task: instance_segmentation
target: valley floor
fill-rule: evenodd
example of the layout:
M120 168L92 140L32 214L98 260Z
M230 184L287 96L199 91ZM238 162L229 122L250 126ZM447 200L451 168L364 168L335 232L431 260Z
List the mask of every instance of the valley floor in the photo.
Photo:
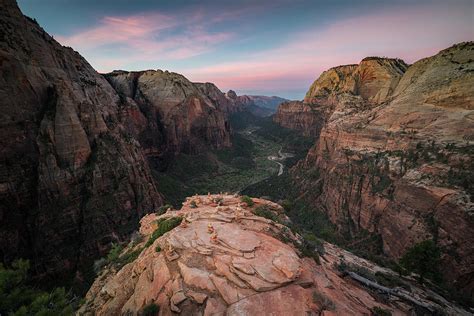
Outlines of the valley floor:
M186 197L191 195L224 192L243 192L246 188L256 185L274 176L282 176L287 166L295 162L294 158L305 154L310 146L303 146L299 148L292 148L289 143L288 134L293 136L294 132L287 130L283 135L274 134L272 129L282 128L263 118L255 118L255 121L247 123L234 130L233 141L233 148L211 151L205 154L195 155L180 154L166 171L156 174L160 188L168 203L179 207ZM238 115L233 118L243 120L246 118Z

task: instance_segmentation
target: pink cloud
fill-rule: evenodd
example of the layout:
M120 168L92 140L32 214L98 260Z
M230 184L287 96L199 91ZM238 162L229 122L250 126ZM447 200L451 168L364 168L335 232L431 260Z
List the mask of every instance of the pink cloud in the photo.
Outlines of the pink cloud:
M106 45L125 42L133 39L147 37L153 34L176 25L175 19L158 13L132 16L126 17L106 17L102 18L98 26L82 30L70 36L58 36L58 40L65 45L87 49L94 48L98 46Z
M169 16L155 12L148 14L119 17L105 17L100 20L99 24L90 28L81 30L69 36L56 36L59 42L65 45L73 47L78 50L99 67L99 71L107 72L134 62L143 62L170 59L168 60L184 59L199 55L212 49L216 45L231 38L233 34L226 32L209 32L209 22L206 17L199 13L185 14L178 16ZM105 50L108 54L100 50Z
M243 60L233 60L210 66L192 69L183 69L182 72L192 80L214 82L224 90L232 88L237 90L260 89L273 89L277 87L296 88L299 84L302 89L307 88L322 71L341 64L359 63L364 57L371 56L399 57L410 63L424 57L432 55L454 43L474 39L472 25L466 17L467 13L456 7L436 6L427 7L409 7L388 12L378 12L338 21L323 29L317 28L309 29L294 35L292 40L274 49L251 54Z
M473 39L472 18L462 8L445 4L430 4L423 6L410 6L338 20L323 27L307 26L306 30L294 33L289 41L273 48L250 53L233 54L234 58L219 54L219 62L198 67L181 66L169 70L182 73L191 80L214 82L222 89L273 91L280 89L305 90L321 72L331 67L343 64L357 63L366 56L377 56L400 57L409 62L434 54L456 42ZM245 8L235 8L219 14L202 9L178 13L172 16L156 12L139 15L103 17L97 25L68 36L56 36L61 43L71 46L78 50L102 72L120 69L140 70L143 66L138 69L130 69L131 65L146 65L150 68L163 68L177 60L185 60L218 49L219 45L231 41L246 40L241 35L231 32L218 31L218 24L232 19L236 21L249 14L259 15L266 6L256 6Z

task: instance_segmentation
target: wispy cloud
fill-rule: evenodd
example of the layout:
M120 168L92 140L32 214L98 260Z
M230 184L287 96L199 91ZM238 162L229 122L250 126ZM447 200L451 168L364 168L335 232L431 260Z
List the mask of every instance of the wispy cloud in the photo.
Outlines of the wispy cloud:
M199 55L205 52L212 50L214 46L229 39L234 35L230 32L212 31L212 24L216 22L218 17L210 18L198 12L171 16L155 12L153 13L129 16L108 16L101 19L97 25L83 30L79 30L68 36L57 36L58 41L65 45L73 47L89 58L98 69L105 72L120 68L135 62L184 59Z
M472 2L467 1L462 5L428 1L418 5L411 5L409 1L400 6L382 7L378 10L356 15L342 15L322 23L306 18L297 28L285 27L285 18L272 19L272 7L269 3L243 6L236 5L219 11L212 11L207 8L194 7L176 11L151 11L147 13L104 17L89 28L78 30L66 36L55 36L62 44L71 46L82 54L102 73L117 69L140 70L144 68L162 68L182 73L191 80L215 82L222 90L233 89L242 92L256 91L260 93L277 94L281 91L288 91L287 96L303 97L304 92L314 79L324 70L341 64L358 63L363 57L376 55L402 58L409 62L431 55L452 44L474 38L472 27ZM270 32L272 27L280 26L276 32ZM266 23L256 24L261 18ZM283 32L281 40L278 32ZM276 37L269 40L268 35Z
M235 60L209 66L192 69L182 69L184 74L196 81L212 81L225 90L231 88L242 91L257 90L273 93L279 89L293 90L304 89L323 71L331 67L343 64L357 63L366 56L382 56L403 58L409 63L436 53L440 50L457 42L474 39L472 20L468 19L469 12L463 12L462 8L448 8L444 6L408 7L387 12L373 12L369 14L337 21L322 29L310 27L306 30L294 34L291 40L277 48L258 52L244 57L240 60Z

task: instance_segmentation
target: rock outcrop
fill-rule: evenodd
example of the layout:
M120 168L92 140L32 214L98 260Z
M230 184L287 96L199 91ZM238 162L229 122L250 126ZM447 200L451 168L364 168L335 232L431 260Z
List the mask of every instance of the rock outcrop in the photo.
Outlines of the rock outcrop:
M230 126L227 120L227 114L230 106L228 101L222 93L212 84L194 84L180 74L158 70L149 70L147 71L133 72L117 71L104 75L126 104L132 109L130 117L134 127L135 135L149 156L158 156L170 153L174 154L182 152L189 153L195 153L209 147L220 148L230 146Z
M303 135L317 137L328 119L334 111L337 105L349 103L353 106L371 105L383 103L391 95L408 66L401 59L393 59L373 57L369 57L362 60L359 65L347 65L335 67L323 72L317 80L310 87L303 101L297 101L287 102L280 105L273 119L277 123L284 127L300 131Z
M316 107L311 104L300 101L289 101L281 104L278 108L276 113L273 117L273 121L283 127L299 131L304 136L318 137L321 130L325 123L326 111L327 107Z
M319 264L312 258L302 256L299 248L302 244L302 239L285 226L263 217L256 216L254 211L264 208L280 221L287 221L280 205L261 199L253 199L254 205L250 207L240 202L240 197L228 195L211 195L188 198L180 211L170 211L160 216L149 214L142 219L140 231L145 238L142 243L130 245L123 255L130 251L143 250L136 260L117 271L112 267L106 268L96 280L86 297L86 302L79 311L77 315L100 315L139 314L148 304L156 304L159 308L159 315L180 314L185 315L367 315L375 307L392 311L393 315L407 314L412 307L401 302L394 303L390 299L380 303L374 295L340 274L336 268L340 260L352 265L356 263L374 271L390 273L331 245L326 245L328 251ZM150 243L149 239L153 232L162 230L161 225L172 218L179 218L180 225ZM412 297L425 302L428 296L417 288L413 288ZM446 302L446 310L461 314L465 313ZM445 301L432 292L432 297Z
M72 272L84 267L111 242L119 239L130 233L143 215L155 209L162 201L151 176L150 171L136 141L132 139L126 141L123 136L124 129L120 117L121 108L118 96L105 79L100 75L74 50L60 45L33 20L22 15L15 1L1 0L0 5L0 97L1 101L0 128L1 137L0 166L0 254L2 261L7 262L19 257L32 259L33 271L38 275L54 273L69 277Z
M357 65L348 65L335 67L323 72L319 78L313 83L306 95L304 101L305 103L326 104L330 103L335 104L337 101L337 96L342 93L347 93L360 96L364 100L370 103L378 104L384 102L394 91L400 79L406 70L408 66L405 62L399 59L395 59L374 57L366 57Z
M328 109L319 138L304 160L293 169L292 174L307 200L329 215L330 219L343 231L353 235L365 230L382 237L384 254L394 259L399 259L410 246L427 239L434 239L442 251L443 275L447 282L472 296L474 288L474 234L472 227L474 212L473 171L474 91L474 43L457 44L434 56L420 60L407 68L406 64L396 59L366 58L358 65L336 67L324 73L311 87L305 99L306 105L297 104L303 114L294 113L283 107L280 113L290 112L292 117L304 117L308 107ZM317 179L307 177L308 173L318 174ZM302 130L309 131L312 127L308 124Z

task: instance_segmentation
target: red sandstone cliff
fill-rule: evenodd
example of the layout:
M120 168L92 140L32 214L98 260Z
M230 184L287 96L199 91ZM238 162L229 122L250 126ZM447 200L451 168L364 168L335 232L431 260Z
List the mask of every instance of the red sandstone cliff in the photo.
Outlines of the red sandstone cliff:
M306 136L318 137L321 130L325 122L327 107L316 107L311 104L298 101L290 101L281 104L278 108L276 113L273 117L273 121L281 126L299 131Z
M327 213L332 221L342 230L354 234L363 229L382 236L384 254L396 260L414 243L433 238L443 252L443 273L446 280L472 296L474 288L474 233L472 229L474 196L472 188L474 112L474 43L459 44L442 51L437 55L423 59L408 67L400 60L376 58L365 58L360 64L334 68L322 74L309 90L304 102L315 108L330 108L329 114L325 119L320 136L304 161L300 162L292 171L293 176L307 200ZM304 111L288 116L287 126L292 128L292 117L305 115L305 106L297 105ZM309 172L320 175L316 180L307 176ZM279 113L292 112L290 105L288 109L283 108ZM302 130L306 132L312 128L308 123ZM283 122L285 117L276 120Z
M134 135L141 143L148 155L159 155L164 153L195 152L201 151L208 146L218 148L230 146L230 126L227 120L227 114L230 110L231 104L219 90L212 84L194 84L180 74L157 70L149 70L147 71L133 72L117 71L104 75L126 104L131 104L131 107L139 109L136 115L129 116L135 131Z
M34 21L23 16L14 1L1 0L0 5L0 98L1 102L0 127L1 139L0 150L0 253L4 262L20 257L33 259L34 270L37 274L58 273L65 275L86 265L111 242L130 233L142 215L153 210L161 204L162 200L153 182L149 169L137 143L132 140L126 141L123 136L124 128L120 117L121 107L118 96L105 79L100 75L74 50L61 46Z
M284 127L300 131L303 135L318 137L321 130L327 120L332 114L338 104L350 103L354 105L365 106L369 104L377 104L385 101L395 88L408 65L401 60L384 58L371 57L363 59L359 65L347 65L334 67L322 73L320 77L312 84L305 97L304 101L293 101L284 103L280 105L274 117L274 121Z

